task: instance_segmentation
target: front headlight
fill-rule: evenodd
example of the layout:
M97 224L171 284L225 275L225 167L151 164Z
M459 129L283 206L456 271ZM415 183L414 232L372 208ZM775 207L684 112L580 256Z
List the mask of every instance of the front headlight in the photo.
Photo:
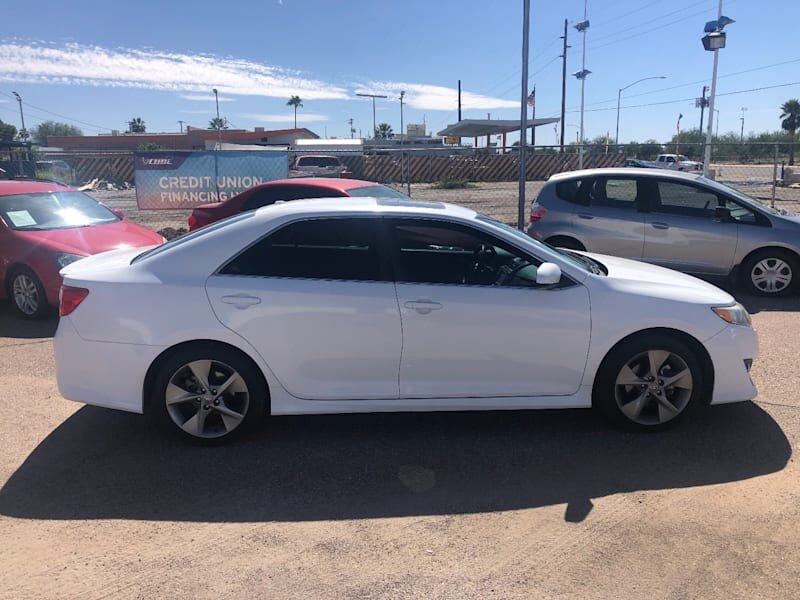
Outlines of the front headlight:
M61 269L76 261L86 257L82 255L73 254L69 253L56 253L55 258L56 262Z
M719 307L713 307L712 310L722 319L730 324L744 326L751 326L751 318L748 312L740 303L737 303L729 306Z

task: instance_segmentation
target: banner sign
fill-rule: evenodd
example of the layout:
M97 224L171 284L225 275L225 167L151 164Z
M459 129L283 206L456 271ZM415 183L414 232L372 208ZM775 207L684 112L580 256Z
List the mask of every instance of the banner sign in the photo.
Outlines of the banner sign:
M134 156L136 196L138 209L190 209L203 204L224 201L249 188L269 181L288 177L288 152L282 151L155 151L151 152L137 152Z

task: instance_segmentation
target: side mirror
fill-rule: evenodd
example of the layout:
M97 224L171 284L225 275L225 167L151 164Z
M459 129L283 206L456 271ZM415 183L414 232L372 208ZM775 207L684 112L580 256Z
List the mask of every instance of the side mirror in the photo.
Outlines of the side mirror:
M562 276L562 272L559 266L553 263L545 262L538 267L537 272L536 281L537 285L551 285L559 283Z
M714 211L714 218L722 222L732 222L733 220L731 213L729 208L720 206L717 206Z

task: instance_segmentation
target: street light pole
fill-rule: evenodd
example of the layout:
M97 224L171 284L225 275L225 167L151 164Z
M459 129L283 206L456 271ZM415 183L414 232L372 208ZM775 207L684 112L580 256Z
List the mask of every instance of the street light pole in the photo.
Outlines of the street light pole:
M639 83L647 80L660 79L666 79L666 76L650 76L638 80L618 90L618 98L617 107L616 122L615 145L619 145L619 132L620 112L621 92Z
M518 197L518 230L524 230L526 179L526 147L528 81L529 37L530 0L523 0L522 62L521 86L520 140L519 151L519 167L518 184L519 188Z
M13 91L12 92L18 102L19 106L21 123L21 129L19 135L22 140L26 140L29 136L27 131L25 127L23 110L22 103L22 98L17 92Z
M742 116L740 117L741 123L740 144L743 144L744 125L745 119L745 113L747 110L746 106L741 108L742 112Z
M375 98L387 98L387 95L383 95L360 93L355 94L361 97L368 97L372 99L373 117L373 139L375 138L376 126L376 111Z
M218 92L217 88L213 88L212 90L215 96L216 112L216 122L218 133L218 143L221 143L221 126L219 113Z
M589 27L589 21L587 20L588 8L588 0L584 0L584 21L580 23L575 27L582 33L582 67L580 81L581 79L581 98L580 121L579 167L581 169L583 169L584 139L584 117L585 95L585 80L588 73L586 69L586 33Z
M704 155L703 170L703 175L707 177L709 173L712 149L712 140L715 102L717 78L719 53L718 47L713 50L714 52L711 87L709 102L709 116L706 134L706 143ZM722 15L723 4L723 0L719 0L717 19L717 27L719 32L719 26Z

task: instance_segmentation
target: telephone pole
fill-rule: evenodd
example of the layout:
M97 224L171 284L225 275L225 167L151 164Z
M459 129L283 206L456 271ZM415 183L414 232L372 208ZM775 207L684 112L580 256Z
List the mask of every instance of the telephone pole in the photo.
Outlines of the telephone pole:
M696 100L696 106L698 106L698 102L701 109L700 131L702 134L704 119L704 110L708 104L708 100L706 98L706 93L708 89L708 86L703 86L702 93L702 97Z
M561 56L563 60L562 65L562 95L561 99L560 142L560 153L564 154L565 132L565 109L566 87L567 61L567 50L570 46L567 45L568 27L568 19L564 19L564 35L562 36L563 42L563 52Z
M180 128L180 132L183 133L183 128L184 122L185 121L181 120L176 121L179 123Z

